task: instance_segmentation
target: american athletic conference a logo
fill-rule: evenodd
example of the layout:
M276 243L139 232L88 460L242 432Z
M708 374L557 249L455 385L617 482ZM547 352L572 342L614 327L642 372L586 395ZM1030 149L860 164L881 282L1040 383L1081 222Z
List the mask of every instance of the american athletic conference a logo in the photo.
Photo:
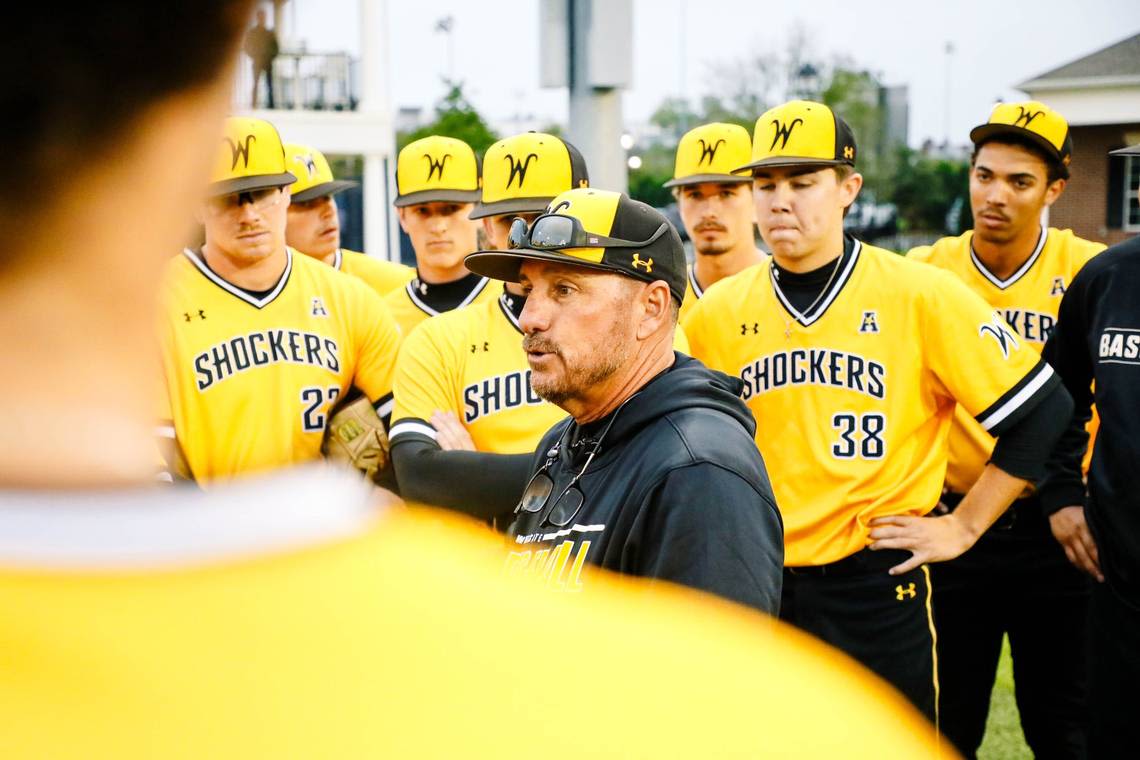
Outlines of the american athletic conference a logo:
M516 159L512 154L508 153L504 157L510 168L510 173L506 184L506 188L510 188L517 176L518 180L518 187L521 189L525 181L526 173L532 160L538 160L538 155L532 152L527 155L524 160L520 161Z
M231 171L235 170L239 158L243 159L243 166L248 169L250 145L252 142L256 142L256 136L252 134L247 134L243 139L236 142L227 137L223 138L230 148L231 154Z
M428 161L428 166L427 181L431 182L433 175L436 175L441 182L447 159L452 157L450 153L446 153L438 160L426 153L422 155Z
M795 127L804 123L802 118L796 117L789 123L785 125L777 119L772 119L771 122L774 128L774 135L769 150L775 150L778 141L780 144L780 150L786 149L787 143Z
M727 140L720 138L712 142L712 144L707 144L704 139L698 137L698 142L700 146L701 155L698 161L698 166L703 165L707 162L710 166L714 162L716 153L720 145L725 144Z

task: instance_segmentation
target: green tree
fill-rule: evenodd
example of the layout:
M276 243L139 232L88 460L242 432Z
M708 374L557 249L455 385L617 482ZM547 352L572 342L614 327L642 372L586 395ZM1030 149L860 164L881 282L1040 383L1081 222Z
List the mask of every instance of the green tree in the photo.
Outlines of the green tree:
M947 213L956 202L964 203L968 210L969 162L927 157L916 151L903 147L896 151L896 168L889 180L889 192L882 198L896 204L899 213L900 227L904 230L958 233L962 230L945 230ZM969 211L963 213L960 225L970 225Z
M488 147L499 139L464 95L462 82L453 81L445 79L444 83L448 90L435 107L436 118L433 122L411 132L397 134L397 145L400 149L412 141L433 135L441 135L455 138L465 141L478 155L484 153Z

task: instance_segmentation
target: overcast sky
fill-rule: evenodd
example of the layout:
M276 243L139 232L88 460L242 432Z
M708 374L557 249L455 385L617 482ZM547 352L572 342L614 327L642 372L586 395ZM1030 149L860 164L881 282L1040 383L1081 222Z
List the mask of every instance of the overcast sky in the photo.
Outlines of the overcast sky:
M1140 32L1140 3L1136 0L1038 0L1034 2L894 0L813 0L809 3L732 0L634 0L634 83L622 96L626 123L643 123L664 98L683 94L695 99L717 86L711 78L715 64L739 60L763 50L783 51L790 32L798 25L810 33L812 54L825 60L841 55L880 75L884 83L910 86L910 142L917 145L928 137L941 141L947 121L947 80L949 72L949 125L954 142L966 142L969 129L985 119L994 100L1022 97L1012 86L1040 73ZM447 36L433 31L438 18L453 16L455 72L475 106L493 121L528 114L563 123L566 116L566 90L540 90L538 70L538 0L388 0L392 106L431 106L443 92L441 77L447 73ZM358 0L292 0L287 10L311 51L359 50ZM947 41L955 48L948 64Z

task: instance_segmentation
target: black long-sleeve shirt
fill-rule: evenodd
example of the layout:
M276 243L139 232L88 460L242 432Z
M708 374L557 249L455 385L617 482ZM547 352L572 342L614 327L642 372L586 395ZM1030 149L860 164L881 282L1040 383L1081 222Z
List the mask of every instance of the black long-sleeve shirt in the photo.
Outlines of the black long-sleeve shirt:
M1120 595L1140 607L1140 491L1135 480L1140 469L1140 237L1112 247L1092 260L1075 277L1061 303L1058 322L1044 352L1072 396L1076 407L1068 429L1056 446L1039 489L1045 510L1050 513L1069 505L1086 504L1086 516L1098 547L1101 567L1110 585ZM1101 418L1088 477L1087 492L1081 476L1081 457L1088 441L1084 426L1094 399Z

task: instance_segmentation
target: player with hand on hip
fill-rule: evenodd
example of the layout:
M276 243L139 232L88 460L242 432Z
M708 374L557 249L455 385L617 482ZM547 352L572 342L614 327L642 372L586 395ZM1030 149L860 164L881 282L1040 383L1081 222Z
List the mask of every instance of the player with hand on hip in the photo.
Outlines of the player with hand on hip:
M824 104L795 100L768 111L756 123L751 163L757 220L773 260L718 282L695 305L684 323L697 359L745 381L744 395L757 421L756 441L764 457L785 522L786 566L781 616L849 653L894 684L931 718L936 717L937 691L927 563L953 558L968 549L1027 484L1045 458L1071 403L1052 370L976 295L949 273L907 260L843 234L843 216L863 185L855 170L856 144L848 125ZM956 403L965 407L999 441L992 463L954 514L931 519L923 517L937 505L946 469L946 435Z

